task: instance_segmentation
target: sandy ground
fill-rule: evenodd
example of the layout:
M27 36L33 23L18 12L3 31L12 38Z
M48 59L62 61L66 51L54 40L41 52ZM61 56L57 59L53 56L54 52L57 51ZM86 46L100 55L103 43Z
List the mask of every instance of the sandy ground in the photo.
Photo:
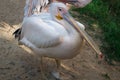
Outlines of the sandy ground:
M23 46L19 46L17 43L17 42L12 35L12 34L19 26L22 21L23 17L23 9L25 1L23 0L0 0L0 80L44 80L41 78L40 61L39 56L37 56L32 53L27 49ZM62 61L62 66L60 70L61 76L61 80L120 80L120 66L113 66L109 65L104 61L98 64L98 59L97 59L94 51L87 45L85 45L82 51L79 55L72 59L68 60ZM53 59L45 58L43 60L45 74L48 79L49 80L55 80L50 73L51 70L55 68L55 63Z

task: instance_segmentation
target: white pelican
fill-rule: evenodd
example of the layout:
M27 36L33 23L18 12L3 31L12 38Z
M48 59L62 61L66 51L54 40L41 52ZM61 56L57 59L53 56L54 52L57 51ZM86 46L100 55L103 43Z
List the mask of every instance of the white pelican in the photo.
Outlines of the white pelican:
M79 54L80 48L82 45L83 39L85 39L99 55L102 55L99 49L92 40L85 32L84 29L82 29L81 25L72 18L68 12L67 8L65 5L65 4L59 2L55 2L51 4L49 8L49 12L43 13L38 14L40 15L33 15L29 17L25 17L22 24L22 29L20 33L19 42L30 48L34 53L39 55L42 56L48 57L56 59L57 64L58 68L60 65L60 61L58 60L69 59L70 59L74 57L78 54ZM54 76L57 78L60 78L56 76Z

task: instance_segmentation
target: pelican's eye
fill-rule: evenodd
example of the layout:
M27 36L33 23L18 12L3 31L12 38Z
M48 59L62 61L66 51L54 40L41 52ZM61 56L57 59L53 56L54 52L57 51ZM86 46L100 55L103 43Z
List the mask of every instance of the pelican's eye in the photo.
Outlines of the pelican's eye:
M62 11L61 7L60 9L59 7L59 11Z
M62 8L58 8L58 15L57 13L56 17L58 20L62 20L63 18L61 15Z
M63 9L62 7L58 7L58 11L60 12L64 10Z

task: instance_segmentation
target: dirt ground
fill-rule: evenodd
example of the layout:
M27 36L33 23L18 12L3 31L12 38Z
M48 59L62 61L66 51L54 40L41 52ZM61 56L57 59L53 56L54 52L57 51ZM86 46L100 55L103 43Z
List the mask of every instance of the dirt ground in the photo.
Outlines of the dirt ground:
M23 9L25 2L25 0L0 0L0 80L44 80L41 78L40 61L39 56L38 56L33 53L31 53L28 49L23 46L19 46L17 43L17 42L12 35L13 32L19 27L21 22L22 22L23 16ZM98 63L98 59L97 59L94 51L87 45L85 45L82 51L79 55L72 59L68 60L62 61L62 66L60 70L61 76L61 80L120 80L120 66L119 64L115 66L109 65L104 61L103 61L100 63ZM43 64L46 77L49 79L47 80L55 80L50 73L51 70L55 68L55 63L53 59L45 58L44 59ZM98 43L100 42L99 40Z

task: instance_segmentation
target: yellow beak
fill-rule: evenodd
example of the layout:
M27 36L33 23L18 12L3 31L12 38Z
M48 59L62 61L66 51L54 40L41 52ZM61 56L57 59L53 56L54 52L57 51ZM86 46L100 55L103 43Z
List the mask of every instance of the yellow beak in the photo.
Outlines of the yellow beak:
M62 20L63 18L60 14L59 12L56 16L56 17L58 20Z

